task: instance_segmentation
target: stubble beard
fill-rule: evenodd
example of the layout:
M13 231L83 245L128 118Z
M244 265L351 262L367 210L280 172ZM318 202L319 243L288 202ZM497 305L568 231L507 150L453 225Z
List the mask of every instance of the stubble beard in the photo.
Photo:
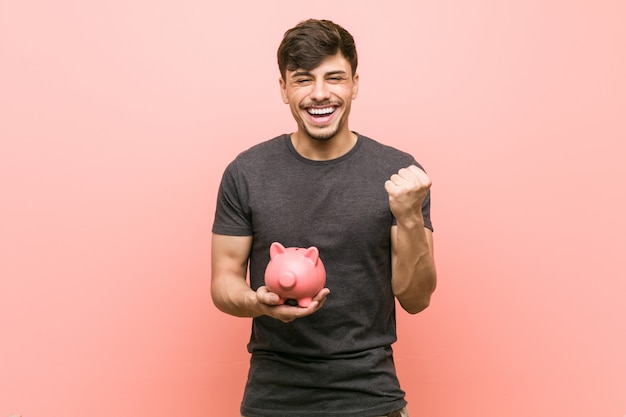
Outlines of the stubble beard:
M308 136L315 140L320 141L328 141L337 135L338 128L322 129L321 131L313 132L309 129L307 125L304 125L304 129Z

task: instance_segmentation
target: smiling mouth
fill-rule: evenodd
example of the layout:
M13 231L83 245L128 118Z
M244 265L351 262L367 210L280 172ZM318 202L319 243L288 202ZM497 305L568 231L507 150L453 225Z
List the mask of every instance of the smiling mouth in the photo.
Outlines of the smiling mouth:
M328 106L324 107L312 107L306 108L310 120L315 123L319 125L324 125L331 121L337 108L336 106Z
M307 111L309 114L315 117L317 116L324 117L322 116L327 116L335 112L336 108L337 107L325 107L321 108L308 108Z

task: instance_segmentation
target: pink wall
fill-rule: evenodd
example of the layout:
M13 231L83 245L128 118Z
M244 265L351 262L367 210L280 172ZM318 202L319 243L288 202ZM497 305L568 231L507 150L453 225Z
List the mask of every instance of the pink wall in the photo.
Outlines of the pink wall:
M332 18L354 33L360 50L361 93L353 108L352 129L414 153L433 177L433 215L440 282L432 307L417 317L399 314L400 341L395 345L399 370L414 415L436 417L620 417L626 415L626 270L623 253L626 248L626 5L620 0L503 2L495 0L412 2L407 0L335 2L321 6L283 1L230 1L217 8L207 1L0 1L0 417L19 412L25 417L108 416L236 416L247 365L246 342L249 322L219 314L209 301L209 242L216 189L223 167L243 148L294 128L288 109L280 101L274 55L284 30L306 17Z

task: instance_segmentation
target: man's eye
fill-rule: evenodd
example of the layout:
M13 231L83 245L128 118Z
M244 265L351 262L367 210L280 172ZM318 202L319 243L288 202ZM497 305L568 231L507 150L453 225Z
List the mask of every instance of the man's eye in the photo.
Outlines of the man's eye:
M297 78L296 83L300 84L304 84L305 83L310 82L310 79L304 78L302 79L298 79Z

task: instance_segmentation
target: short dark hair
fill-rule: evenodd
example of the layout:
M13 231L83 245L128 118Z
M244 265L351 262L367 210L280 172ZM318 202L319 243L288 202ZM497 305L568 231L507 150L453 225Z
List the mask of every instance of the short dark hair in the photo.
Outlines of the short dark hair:
M294 27L286 31L277 52L278 64L281 75L285 80L287 71L293 71L299 69L310 70L318 66L326 57L335 55L339 52L350 62L353 77L355 75L358 61L354 39L350 33L342 27L328 20L309 19L301 22Z

